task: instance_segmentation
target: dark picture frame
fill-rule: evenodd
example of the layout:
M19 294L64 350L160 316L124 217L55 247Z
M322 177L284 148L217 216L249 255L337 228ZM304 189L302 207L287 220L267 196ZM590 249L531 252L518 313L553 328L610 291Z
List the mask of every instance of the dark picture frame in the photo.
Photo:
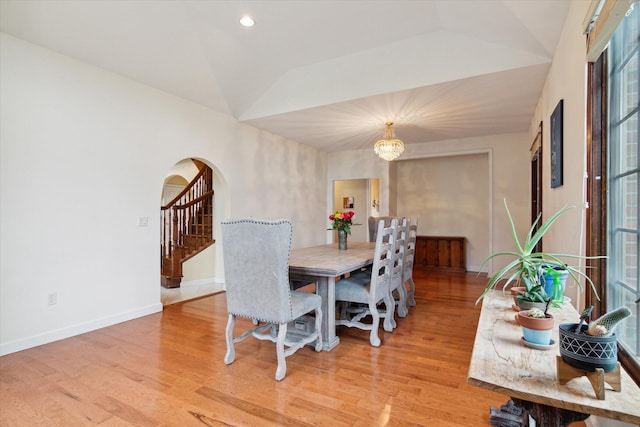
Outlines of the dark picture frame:
M563 185L563 100L560 100L556 106L550 118L550 160L551 182L551 188L556 188Z

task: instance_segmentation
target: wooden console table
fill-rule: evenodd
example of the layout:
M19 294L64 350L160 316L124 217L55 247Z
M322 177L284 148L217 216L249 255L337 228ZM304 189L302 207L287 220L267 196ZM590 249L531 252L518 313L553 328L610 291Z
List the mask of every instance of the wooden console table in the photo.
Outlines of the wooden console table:
M522 333L514 318L515 312L511 307L513 301L510 295L499 290L492 290L484 297L468 374L468 383L507 395L536 419L538 425L551 426L565 426L573 421L585 419L591 414L640 425L640 389L623 369L620 370L622 391L617 392L607 387L604 400L598 400L587 377L575 378L563 385L558 381L556 359L559 354L558 323L577 323L580 314L567 303L560 309L549 310L557 322L553 334L554 348L547 350L535 350L521 344Z
M437 270L457 272L466 272L466 258L465 237L437 236L417 236L414 263L414 268L426 270Z

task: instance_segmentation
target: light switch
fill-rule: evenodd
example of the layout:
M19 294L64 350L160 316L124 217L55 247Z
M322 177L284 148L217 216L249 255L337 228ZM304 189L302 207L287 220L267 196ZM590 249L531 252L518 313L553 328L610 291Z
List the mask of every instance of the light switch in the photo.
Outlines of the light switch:
M141 216L137 218L137 226L141 227L145 227L148 226L148 217L144 216Z

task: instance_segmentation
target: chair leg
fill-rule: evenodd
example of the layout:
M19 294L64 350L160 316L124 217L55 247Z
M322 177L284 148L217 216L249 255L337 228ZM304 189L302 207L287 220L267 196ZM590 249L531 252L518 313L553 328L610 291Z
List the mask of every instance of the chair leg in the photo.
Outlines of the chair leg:
M384 298L385 310L385 315L383 325L384 330L388 332L392 332L397 325L394 318L395 308L395 301L391 293Z
M233 337L233 331L235 323L235 315L229 314L225 333L226 339L227 351L224 360L225 364L231 364L235 359L235 351Z
M378 311L375 303L371 304L370 302L369 306L369 310L371 313L372 318L372 322L370 336L370 344L375 347L379 347L381 343L378 333L379 323L380 319L380 315ZM385 322L386 324L386 317Z
M410 288L408 294L408 305L412 307L416 306L416 302L414 298L415 292L415 284L412 277L409 277L408 281L410 286Z
M275 378L278 381L282 380L286 374L286 359L284 345L286 337L288 323L279 324L278 331L278 335L276 344L277 362L277 368Z
M398 288L398 293L399 297L398 304L398 316L403 318L407 316L408 312L407 303L407 292L403 282Z
M315 347L315 351L317 352L321 351L323 347L322 331L321 329L323 312L319 306L316 310L315 323L315 325L317 336Z

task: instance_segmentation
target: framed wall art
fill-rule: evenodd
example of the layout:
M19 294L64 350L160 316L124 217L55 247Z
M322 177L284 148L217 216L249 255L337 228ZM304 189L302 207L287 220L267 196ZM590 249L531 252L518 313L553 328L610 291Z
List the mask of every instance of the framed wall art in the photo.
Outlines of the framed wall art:
M346 209L353 209L354 207L354 197L344 197L343 200L343 208Z
M563 100L560 100L554 110L550 118L550 160L551 182L551 188L556 188L563 185Z

